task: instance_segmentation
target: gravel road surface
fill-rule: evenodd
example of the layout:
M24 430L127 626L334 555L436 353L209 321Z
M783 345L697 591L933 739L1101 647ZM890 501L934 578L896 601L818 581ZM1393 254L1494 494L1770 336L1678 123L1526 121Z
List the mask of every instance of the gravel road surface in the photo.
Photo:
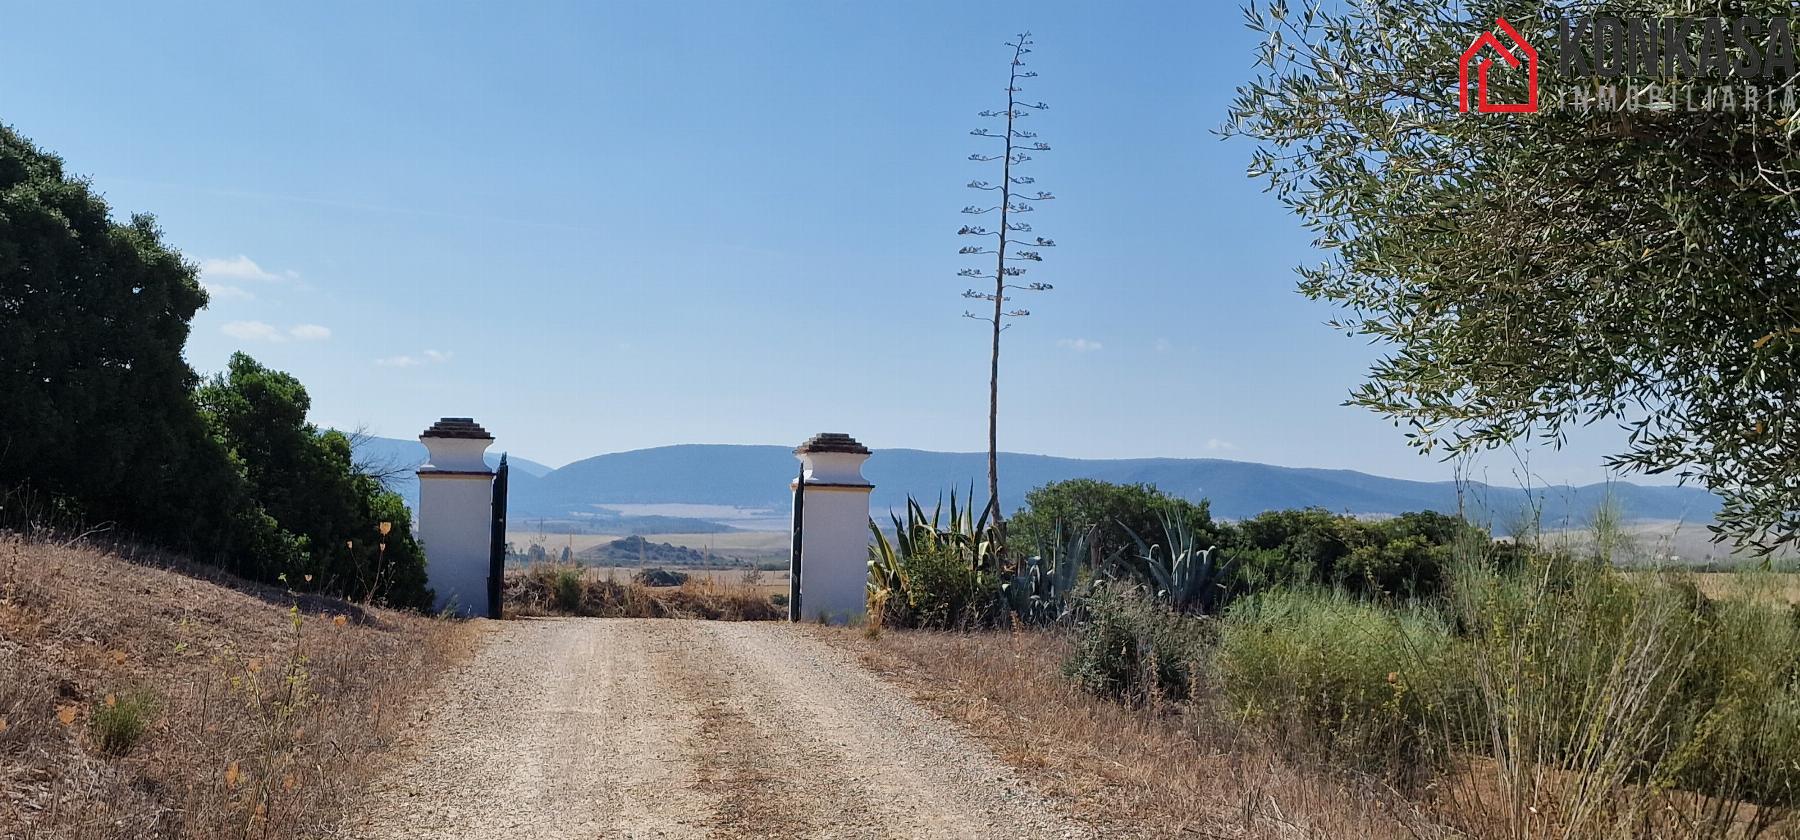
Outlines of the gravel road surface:
M1091 833L1030 788L981 746L872 675L847 655L784 624L640 619L527 619L496 624L478 655L459 673L447 674L421 704L431 710L410 735L399 766L385 774L347 834L369 840L412 838L726 838L771 836L829 838L1089 837Z

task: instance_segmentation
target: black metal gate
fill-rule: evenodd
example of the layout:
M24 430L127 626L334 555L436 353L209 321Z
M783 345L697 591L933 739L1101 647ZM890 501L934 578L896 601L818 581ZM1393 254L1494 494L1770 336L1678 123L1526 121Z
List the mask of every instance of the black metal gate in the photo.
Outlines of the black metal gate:
M507 457L503 452L493 480L491 509L493 516L490 526L490 566L487 581L487 614L489 618L498 619L502 617L502 606L506 553L507 492L509 468Z
M794 486L792 535L790 567L789 619L796 622L801 620L801 603L802 597L801 582L803 537L802 532L805 489L805 468L803 463Z

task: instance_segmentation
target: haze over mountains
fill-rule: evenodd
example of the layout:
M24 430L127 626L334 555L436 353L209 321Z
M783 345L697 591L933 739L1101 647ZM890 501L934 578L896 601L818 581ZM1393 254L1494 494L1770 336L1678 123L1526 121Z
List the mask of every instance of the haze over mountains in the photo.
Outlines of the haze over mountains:
M1541 521L1547 529L1586 523L1610 493L1626 519L1709 522L1720 507L1717 497L1700 488L1617 483L1525 489L1470 482L1421 482L1381 477L1354 471L1282 467L1230 460L1158 458L1093 460L1002 452L1002 507L1009 512L1022 506L1027 490L1059 479L1090 478L1121 483L1148 483L1186 499L1210 499L1214 516L1239 520L1272 509L1315 506L1358 515L1381 515L1420 510L1469 511L1471 517L1504 530L1535 504L1541 507ZM799 466L789 446L687 444L599 455L554 469L514 456L509 501L510 518L580 519L607 533L648 533L717 529L728 526L783 527L792 502L789 486ZM986 454L881 448L867 462L864 473L876 486L871 505L876 512L903 506L908 493L929 504L954 489L961 495L985 486ZM424 447L415 441L371 438L358 456L411 466L423 462ZM698 506L692 514L641 516L642 506ZM395 485L411 503L416 503L416 480L408 471ZM749 516L729 515L729 509L752 512Z

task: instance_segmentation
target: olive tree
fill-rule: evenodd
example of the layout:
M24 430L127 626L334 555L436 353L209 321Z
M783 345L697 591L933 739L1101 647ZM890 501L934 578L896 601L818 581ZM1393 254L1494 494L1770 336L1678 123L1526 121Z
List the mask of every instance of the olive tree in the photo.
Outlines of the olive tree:
M1796 116L1780 105L1708 102L1705 95L1742 82L1700 74L1657 78L1674 107L1629 110L1568 106L1643 80L1561 71L1593 66L1592 42L1558 40L1563 19L1588 15L1793 17L1783 0L1625 2L1386 0L1295 10L1277 1L1246 8L1248 25L1264 37L1254 79L1239 88L1226 132L1256 141L1250 169L1314 234L1325 259L1300 271L1302 292L1346 310L1334 326L1387 348L1350 401L1404 422L1419 449L1457 454L1532 438L1561 444L1568 428L1600 421L1628 429L1628 443L1609 462L1623 471L1674 472L1702 483L1725 500L1715 531L1765 551L1800 538L1800 159ZM1458 56L1502 14L1542 52L1539 113L1466 114L1459 109ZM1522 102L1523 75L1495 65L1494 96ZM1579 51L1560 68L1552 49Z

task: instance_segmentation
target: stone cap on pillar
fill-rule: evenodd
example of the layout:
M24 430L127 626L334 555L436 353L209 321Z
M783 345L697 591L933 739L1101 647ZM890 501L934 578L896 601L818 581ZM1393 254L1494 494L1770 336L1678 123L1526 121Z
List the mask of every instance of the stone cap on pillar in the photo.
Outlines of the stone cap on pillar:
M444 417L420 434L420 438L485 439L491 441L494 437L470 417Z
M861 467L870 455L870 450L846 433L821 433L813 436L793 450L804 465L804 480L808 486L827 486L869 488L873 486L862 476Z
M871 451L848 434L840 433L820 433L811 437L794 450L797 455L816 452L836 452L868 455Z
M492 476L492 472L485 463L485 451L495 438L469 417L445 417L420 434L420 439L428 451L427 462L418 468L419 475L460 476Z

